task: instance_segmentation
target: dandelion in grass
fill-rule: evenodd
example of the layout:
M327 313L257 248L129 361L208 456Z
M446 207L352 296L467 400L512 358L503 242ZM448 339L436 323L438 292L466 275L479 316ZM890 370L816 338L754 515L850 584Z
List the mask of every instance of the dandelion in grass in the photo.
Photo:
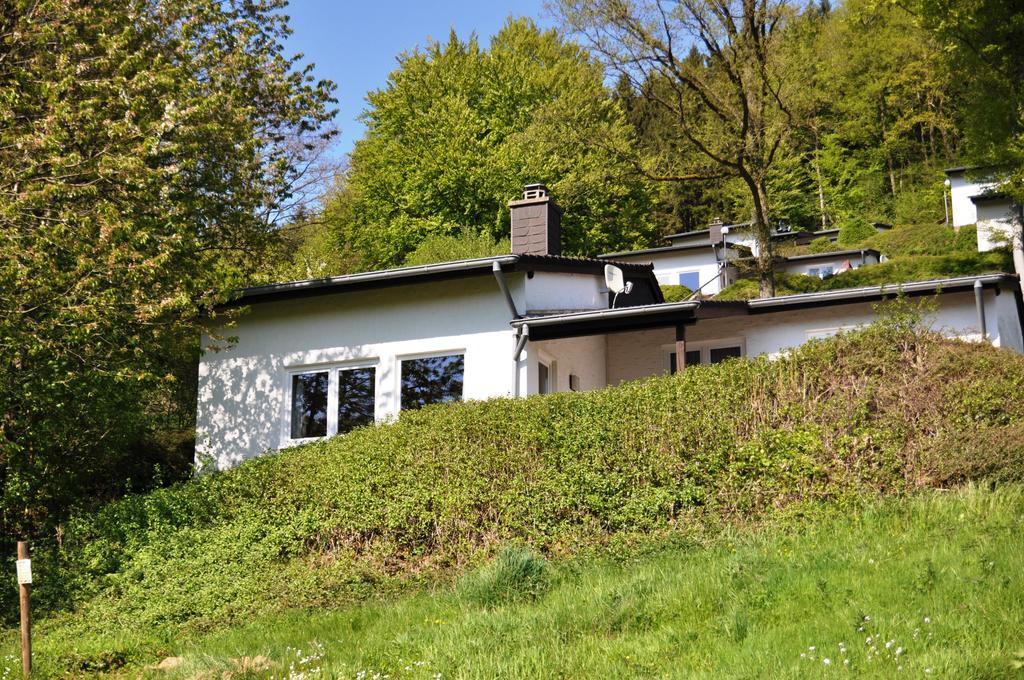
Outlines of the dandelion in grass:
M827 657L823 659L823 664L827 666L832 664L831 659L827 658Z

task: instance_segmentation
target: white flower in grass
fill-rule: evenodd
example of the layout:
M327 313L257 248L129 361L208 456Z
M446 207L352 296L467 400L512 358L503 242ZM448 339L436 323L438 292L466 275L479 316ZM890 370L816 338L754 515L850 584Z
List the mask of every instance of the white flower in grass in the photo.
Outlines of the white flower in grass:
M930 624L931 622L931 621L930 617L926 616L923 620L925 624Z
M931 674L933 671L933 669L929 667L930 668L925 668L924 671L927 674Z
M849 665L850 662L849 659L844 659L843 663L845 664L843 665Z
M824 658L823 660L823 664L827 666L832 664L830 663L832 663L830 659L828 658Z
M903 654L905 650L904 649L903 647L898 647L895 653L898 656Z

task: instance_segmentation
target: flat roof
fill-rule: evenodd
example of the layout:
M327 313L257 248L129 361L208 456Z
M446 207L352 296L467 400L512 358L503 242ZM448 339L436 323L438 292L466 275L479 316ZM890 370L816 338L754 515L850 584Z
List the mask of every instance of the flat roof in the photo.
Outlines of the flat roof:
M626 257L671 252L690 250L709 249L713 247L712 243L710 241L701 243L680 245L661 246L652 248L630 251L603 254L596 256L600 259ZM730 244L731 246L736 247L736 244Z
M839 257L844 257L873 254L876 257L880 257L879 251L872 249L851 249L847 250L840 250L821 253L806 254L786 257L786 261L806 261L824 259L833 259Z
M992 288L1004 284L1019 285L1019 278L1013 274L998 273L824 291L739 301L696 300L579 312L560 313L521 318L510 322L514 328L528 327L529 337L533 340L557 339L610 332L619 332L696 323L701 319L748 315L831 305L864 302L899 295L917 296L936 293L961 292L973 289L976 282L980 282L984 288Z
M284 282L243 288L239 290L234 298L219 307L228 308L257 303L323 295L346 291L378 288L437 280L446 280L491 273L496 264L505 272L526 271L546 271L602 275L606 264L615 264L629 274L647 276L653 280L653 268L650 264L619 262L602 259L528 254L510 254L416 266L374 271L315 279Z

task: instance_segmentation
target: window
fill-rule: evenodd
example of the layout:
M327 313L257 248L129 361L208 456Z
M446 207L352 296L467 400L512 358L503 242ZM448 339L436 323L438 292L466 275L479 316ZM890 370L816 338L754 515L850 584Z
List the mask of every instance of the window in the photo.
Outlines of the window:
M551 392L550 375L551 371L549 365L539 361L538 366L538 394L547 394Z
M678 275L678 283L681 285L686 287L692 291L697 291L700 287L700 281L699 272L694 271L692 272L683 272Z
M685 352L685 358L686 366L698 365L701 364L701 352L698 348L697 350L689 350ZM673 351L669 356L670 373L674 374L678 371L677 364L677 359L676 355Z
M833 276L834 270L833 266L829 265L830 266L823 266L821 269L821 278L824 279Z
M291 438L296 439L327 436L328 393L329 371L296 374L292 378L291 421Z
M337 402L337 433L342 434L360 426L374 423L376 371L373 367L362 368L342 369L338 371Z
M737 346L728 346L726 347L711 348L709 351L709 363L714 364L720 363L728 358L741 357L742 355L741 347Z
M432 404L461 400L463 395L464 358L462 354L407 359L401 362L401 409L416 409Z
M820 278L820 269L818 268L809 268L808 273L809 276L816 277Z

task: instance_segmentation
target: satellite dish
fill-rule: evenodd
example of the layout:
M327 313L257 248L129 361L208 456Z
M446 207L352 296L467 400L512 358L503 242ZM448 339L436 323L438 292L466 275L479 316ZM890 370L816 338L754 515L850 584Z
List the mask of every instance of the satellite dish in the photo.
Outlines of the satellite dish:
M618 267L610 264L605 266L605 278L606 284L610 291L614 294L611 307L614 308L619 294L624 293L629 295L633 287L632 282L625 282L623 271Z
M609 264L605 266L604 271L606 284L610 291L616 294L624 292L625 288L625 283L623 271L619 267Z

